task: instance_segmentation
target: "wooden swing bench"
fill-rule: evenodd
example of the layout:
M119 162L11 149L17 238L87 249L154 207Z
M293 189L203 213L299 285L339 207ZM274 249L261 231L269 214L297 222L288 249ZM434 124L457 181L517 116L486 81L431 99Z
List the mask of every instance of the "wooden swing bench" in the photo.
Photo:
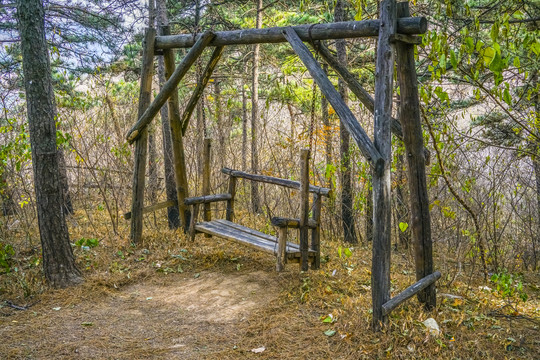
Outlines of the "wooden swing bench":
M276 271L282 271L285 264L297 262L301 264L303 270L307 270L307 264L311 262L311 269L317 269L320 265L320 224L321 202L323 196L329 197L330 189L307 184L307 181L299 182L270 176L252 174L227 168L223 168L221 172L229 176L228 193L213 195L208 195L195 198L187 198L184 204L192 206L189 233L190 237L194 239L196 233L203 233L211 236L215 236L240 243L268 253L274 254L277 258ZM234 209L237 178L277 185L298 190L307 189L306 195L313 192L313 199L312 218L309 217L309 196L300 196L304 202L301 206L302 218L293 218L273 217L270 222L279 229L277 237L241 225L234 222ZM210 202L227 201L225 219L211 219ZM289 228L300 230L300 244L287 242ZM202 222L198 222L200 204L204 205ZM311 230L311 243L307 244L307 231ZM303 182L308 186L302 186Z

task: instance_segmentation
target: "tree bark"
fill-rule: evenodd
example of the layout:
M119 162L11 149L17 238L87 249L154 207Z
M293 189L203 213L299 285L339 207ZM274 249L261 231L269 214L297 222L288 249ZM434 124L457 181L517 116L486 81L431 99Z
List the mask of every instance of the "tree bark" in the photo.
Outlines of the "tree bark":
M63 202L63 207L65 214L73 215L74 210L69 189L69 184L68 180L66 163L63 149L59 148L58 147L57 152L59 171L60 185L61 183Z
M247 124L248 120L247 99L247 95L245 89L246 84L244 83L245 76L243 76L242 79L242 170L247 172ZM244 75L248 74L248 66L246 61L244 67Z
M260 44L255 44L253 48L252 87L252 105L251 128L251 171L255 174L259 172L259 163L257 139L258 127L258 123L260 120L260 112L258 104L259 67L260 49ZM251 182L251 198L253 211L256 213L261 213L261 208L258 184L255 182ZM255 0L257 5L256 26L257 29L262 28L262 14L263 0Z
M70 242L63 204L63 194L61 178L59 171L59 159L56 141L56 108L53 91L50 65L44 27L44 9L41 0L17 0L17 14L23 59L23 68L27 105L29 127L39 228L42 247L44 274L53 287L64 287L76 284L82 281L81 272L77 269Z
M220 168L224 168L226 156L225 149L225 127L221 99L221 86L220 81L216 79L214 82L215 106L216 112L216 123L218 131L218 135L219 139L218 144L219 148L218 149L219 156Z
M358 242L356 234L355 223L353 211L352 176L350 154L350 135L344 125L340 121L340 133L341 181L342 188L341 195L342 224L344 232L344 241L354 244ZM346 39L338 39L336 42L337 57L341 65L346 66L347 62ZM334 11L334 17L336 22L346 21L344 8L342 0L337 0ZM348 90L344 81L339 77L338 84L339 92L345 103L348 104Z

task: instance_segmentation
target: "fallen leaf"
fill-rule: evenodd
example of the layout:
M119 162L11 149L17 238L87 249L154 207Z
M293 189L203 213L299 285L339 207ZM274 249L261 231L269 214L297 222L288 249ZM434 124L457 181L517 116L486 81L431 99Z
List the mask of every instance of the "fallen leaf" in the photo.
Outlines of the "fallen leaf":
M93 324L93 322L82 322L81 325L84 326L92 326Z
M58 311L62 308L60 307L53 307L52 309L56 311Z

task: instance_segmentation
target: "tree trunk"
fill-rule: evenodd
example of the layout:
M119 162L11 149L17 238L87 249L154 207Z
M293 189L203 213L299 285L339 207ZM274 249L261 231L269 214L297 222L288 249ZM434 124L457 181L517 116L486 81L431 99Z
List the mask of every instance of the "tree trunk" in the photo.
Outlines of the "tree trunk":
M258 149L257 143L258 123L260 119L260 113L258 103L258 94L260 45L256 44L253 48L252 89L252 106L251 129L251 170L254 174L259 172ZM252 208L255 213L261 213L261 208L258 184L255 182L251 182L251 192ZM262 14L263 0L255 0L257 4L256 28L262 28Z
M533 271L535 271L538 265L538 261L537 254L538 248L540 245L540 159L537 154L535 159L533 159L533 165L535 173L536 183L537 212L537 232L536 239L533 239L533 245L532 243L533 252L533 256L532 263ZM537 146L537 153L540 151L540 150Z
M325 154L326 166L327 172L332 165L332 136L331 127L328 110L329 110L327 98L322 93L321 98L321 108L322 118L324 129ZM326 187L333 189L333 185L332 178L328 175ZM327 74L328 65L324 63L323 68Z
M247 107L247 95L245 89L245 83L244 76L242 80L242 170L247 172L247 124L248 120ZM247 61L244 66L244 75L248 74L247 67Z
M225 148L225 127L221 101L221 87L220 81L216 80L214 82L215 99L216 119L217 131L219 139L218 144L219 144L218 153L220 154L219 158L220 164L220 168L224 167L226 157Z
M356 234L353 212L352 177L350 159L350 135L344 125L340 123L340 132L341 180L342 190L341 194L342 222L344 233L344 241L354 244L358 242ZM342 65L347 66L346 39L338 39L336 42L336 47L338 60ZM345 13L342 0L338 0L336 3L334 16L336 22L340 22L345 21ZM338 84L339 92L345 102L348 103L348 90L343 80L339 77Z
M12 192L6 180L5 174L6 170L5 168L0 170L0 197L2 201L2 206L1 208L3 216L16 215L16 208L15 203L13 199Z
M39 228L42 247L44 274L53 287L64 287L82 282L81 272L76 268L66 223L63 202L63 192L59 166L59 157L56 142L56 112L48 51L45 36L43 3L39 0L17 0L17 14L23 60L23 69L26 94L29 127Z
M59 148L58 147L57 152L59 171L59 177L62 190L63 203L63 207L65 214L73 215L74 211L70 194L66 163L63 149Z
M164 167L165 183L167 201L177 200L177 196L175 179L175 175L173 170L174 164L172 145L170 121L168 111L168 106L164 105L160 110L162 134L163 140ZM166 0L156 0L156 4L158 28L161 33L162 29L162 26L167 26L168 22L166 4ZM167 208L168 225L170 229L177 229L180 225L178 206L175 205ZM165 68L163 56L158 56L158 74L160 89L161 89L166 80L165 75Z
M533 260L532 258L533 267L533 271L535 271L538 265L538 248L540 245L540 144L537 139L532 141L536 141L535 147L535 155L532 159L535 173L536 186L537 208L537 233L536 238L532 240ZM540 93L537 93L533 100L534 102L535 115L536 117L534 122L535 126L534 130L535 134L540 135ZM539 80L538 70L533 78L533 88L538 88Z

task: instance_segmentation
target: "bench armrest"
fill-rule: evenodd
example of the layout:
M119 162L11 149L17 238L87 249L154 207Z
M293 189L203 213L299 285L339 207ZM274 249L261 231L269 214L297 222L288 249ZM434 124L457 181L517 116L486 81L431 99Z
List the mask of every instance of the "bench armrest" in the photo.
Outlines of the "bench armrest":
M284 227L287 228L299 228L300 226L300 219L279 217L273 217L271 220L271 224L274 226L282 228ZM316 221L312 219L308 219L308 227L312 229L316 229L318 225Z
M227 201L231 199L232 195L228 193L223 193L225 194L221 194L209 195L201 196L185 198L184 203L184 204L188 206L198 204L209 203L223 201Z

